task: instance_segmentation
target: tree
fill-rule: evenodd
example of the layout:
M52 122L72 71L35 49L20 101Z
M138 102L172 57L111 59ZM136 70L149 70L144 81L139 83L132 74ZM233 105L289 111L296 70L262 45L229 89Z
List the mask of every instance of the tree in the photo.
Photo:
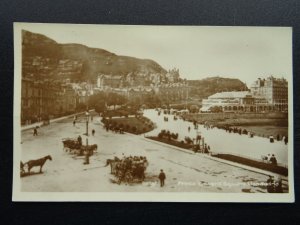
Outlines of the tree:
M105 100L99 100L94 107L96 112L99 113L101 113L105 111L106 109Z
M86 110L86 106L87 108L86 104L83 103L79 103L76 107L76 111L81 111Z
M191 113L198 113L199 111L199 107L196 105L191 105L189 108Z
M152 108L160 106L161 102L161 101L158 96L152 93L148 93L150 94L145 95L143 99L144 105L145 103L148 107Z
M105 93L104 92L100 92L98 93L93 95L89 97L88 103L90 107L95 107L96 105L96 103L97 105L99 101L104 101L104 103L106 98L107 98Z
M115 93L109 93L107 97L107 105L112 106L114 106L114 110L116 106L117 105L122 105L126 103L127 102L126 98L122 95Z

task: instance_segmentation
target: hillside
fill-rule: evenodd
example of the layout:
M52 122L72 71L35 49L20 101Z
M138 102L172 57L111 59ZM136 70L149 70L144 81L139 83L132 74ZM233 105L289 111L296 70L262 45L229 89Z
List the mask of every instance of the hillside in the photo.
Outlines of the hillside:
M238 79L227 78L215 77L211 77L200 80L187 80L188 84L191 88L190 95L190 97L195 98L201 99L206 98L209 96L218 92L229 91L241 91L248 90L248 89L245 83L244 83Z
M76 81L93 80L101 73L115 75L126 75L130 73L134 75L141 74L147 75L153 73L164 75L166 74L166 70L153 60L136 58L127 56L119 56L103 49L92 48L79 44L60 44L44 35L38 34L23 30L22 35L22 69L22 76L40 77L50 77L56 79L61 79L69 78Z

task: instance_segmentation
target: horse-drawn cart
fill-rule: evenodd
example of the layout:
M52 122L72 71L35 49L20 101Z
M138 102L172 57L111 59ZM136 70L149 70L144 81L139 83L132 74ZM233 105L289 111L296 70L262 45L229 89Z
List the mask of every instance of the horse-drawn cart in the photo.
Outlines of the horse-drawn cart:
M63 144L63 149L67 152L73 153L74 152L78 155L83 155L84 151L88 151L90 155L93 155L94 151L96 151L98 147L97 144L89 145L82 145L78 140L69 138L66 138L62 140Z
M114 175L116 179L116 183L121 184L122 180L126 183L139 183L144 181L145 177L145 172L148 166L148 162L146 158L147 157L139 156L133 156L135 157L129 156L131 157L125 157L121 160L116 157L112 160L108 158L106 166L110 165L111 167L111 174L113 174Z

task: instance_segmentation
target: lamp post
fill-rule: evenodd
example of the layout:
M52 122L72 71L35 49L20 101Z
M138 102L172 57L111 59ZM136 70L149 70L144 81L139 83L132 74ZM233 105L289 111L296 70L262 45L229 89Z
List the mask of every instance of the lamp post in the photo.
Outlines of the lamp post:
M85 165L89 164L89 158L88 143L88 127L89 117L89 113L90 112L86 111L86 137L87 135L86 140L86 148L84 152L85 156L85 159L84 163Z
M89 117L89 113L90 112L86 111L86 135L88 136L89 135L88 132L88 127Z

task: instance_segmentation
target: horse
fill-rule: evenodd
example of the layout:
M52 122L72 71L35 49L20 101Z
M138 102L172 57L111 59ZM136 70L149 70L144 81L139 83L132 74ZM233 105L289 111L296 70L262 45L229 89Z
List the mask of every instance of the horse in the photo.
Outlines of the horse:
M119 158L115 157L114 159L108 159L107 158L105 167L109 165L111 166L111 174L115 174L116 173L116 169L117 165L121 160Z
M33 167L40 166L40 173L42 173L42 168L45 163L48 159L51 160L52 160L52 158L49 154L48 156L46 156L42 158L35 160L29 160L28 162L24 163L24 167L26 165L28 165L28 173L30 173L30 171Z
M92 152L96 151L98 147L97 144L92 144L94 145L90 145L86 146L86 148L89 152L93 153Z

